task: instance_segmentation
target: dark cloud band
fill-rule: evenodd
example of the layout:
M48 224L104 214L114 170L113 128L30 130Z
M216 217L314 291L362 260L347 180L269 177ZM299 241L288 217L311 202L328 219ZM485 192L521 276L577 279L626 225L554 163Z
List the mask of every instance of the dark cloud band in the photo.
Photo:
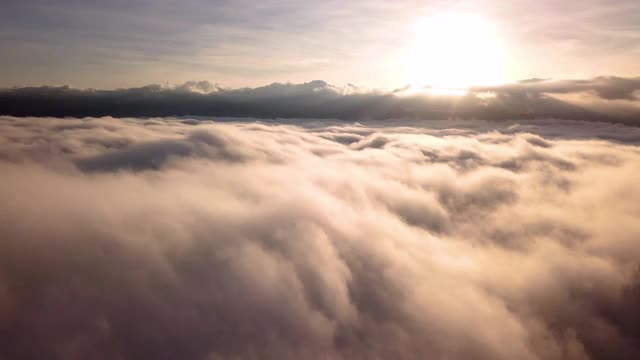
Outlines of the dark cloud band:
M354 120L371 119L446 119L452 118L496 120L548 118L615 122L637 125L640 114L640 102L637 95L640 85L638 78L601 77L590 80L574 81L545 81L540 79L495 87L473 88L465 97L421 94L409 94L404 90L387 93L364 91L352 87L336 88L320 80L302 84L277 84L251 89L227 89L205 82L191 82L171 87L152 85L146 87L114 90L87 90L59 87L18 88L0 90L0 114L19 116L95 117L100 116L133 117L178 116L216 116L270 118L312 118Z

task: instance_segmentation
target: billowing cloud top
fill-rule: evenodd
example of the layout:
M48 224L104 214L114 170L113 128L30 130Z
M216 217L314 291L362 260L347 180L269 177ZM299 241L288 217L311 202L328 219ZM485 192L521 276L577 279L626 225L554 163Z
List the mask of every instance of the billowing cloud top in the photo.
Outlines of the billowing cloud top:
M315 359L640 359L640 245L640 192L636 182L640 167L640 128L578 121L459 121L345 123L320 121L249 123L175 119L76 119L0 117L0 359ZM180 90L125 90L137 99L179 96ZM341 98L323 86L307 85L312 99ZM90 93L64 89L47 89L53 98L70 93L75 100ZM228 93L259 99L264 89ZM288 93L290 85L267 90Z

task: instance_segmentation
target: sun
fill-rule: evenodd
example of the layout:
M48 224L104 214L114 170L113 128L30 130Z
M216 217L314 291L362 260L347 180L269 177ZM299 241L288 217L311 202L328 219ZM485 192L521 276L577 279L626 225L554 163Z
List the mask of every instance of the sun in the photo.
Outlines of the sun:
M411 85L415 88L426 89L431 92L445 94L464 94L470 86L479 85L495 85L504 82L503 74L504 70L504 50L497 28L488 21L478 16L469 14L441 14L421 18L413 24L411 42L407 57L406 75Z

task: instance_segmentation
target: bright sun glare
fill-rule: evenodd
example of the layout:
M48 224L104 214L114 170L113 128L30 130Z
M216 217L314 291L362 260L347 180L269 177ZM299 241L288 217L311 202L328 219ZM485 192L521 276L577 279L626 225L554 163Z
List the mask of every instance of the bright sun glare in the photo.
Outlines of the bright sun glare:
M414 37L408 54L407 75L411 84L414 88L429 88L430 92L442 94L464 94L471 85L495 85L503 82L503 47L496 26L478 16L465 14L442 14L422 18L413 25L413 33Z

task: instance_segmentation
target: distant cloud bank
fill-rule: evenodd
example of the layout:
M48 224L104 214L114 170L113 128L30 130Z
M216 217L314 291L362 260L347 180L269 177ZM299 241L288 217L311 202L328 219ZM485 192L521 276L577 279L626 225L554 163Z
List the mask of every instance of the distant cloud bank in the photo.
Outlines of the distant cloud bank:
M492 120L548 118L614 122L635 125L640 124L640 78L599 77L589 80L554 81L541 79L533 79L501 86L472 88L466 96L444 96L401 89L394 91L367 91L354 86L334 87L323 81L314 81L302 84L286 84L276 83L259 88L229 89L207 82L189 82L176 86L149 85L144 87L112 90L78 89L67 87L25 87L0 90L0 114L18 116L95 117L219 116L230 117L281 118L309 118L350 120L383 119L477 119Z
M3 116L0 125L0 359L520 359L525 360L640 359L640 191L636 180L640 170L640 128L596 122L552 120L515 121L375 121L365 124L308 120L293 124L214 122L202 119L24 118ZM96 93L67 89L12 90L11 94L37 94L40 99L74 98L69 108L101 99L158 102L162 99L246 99L277 98L296 99L331 99L386 99L390 102L415 101L380 95L341 95L318 83L197 95L177 89L143 89ZM516 96L532 84L522 84L504 92Z

